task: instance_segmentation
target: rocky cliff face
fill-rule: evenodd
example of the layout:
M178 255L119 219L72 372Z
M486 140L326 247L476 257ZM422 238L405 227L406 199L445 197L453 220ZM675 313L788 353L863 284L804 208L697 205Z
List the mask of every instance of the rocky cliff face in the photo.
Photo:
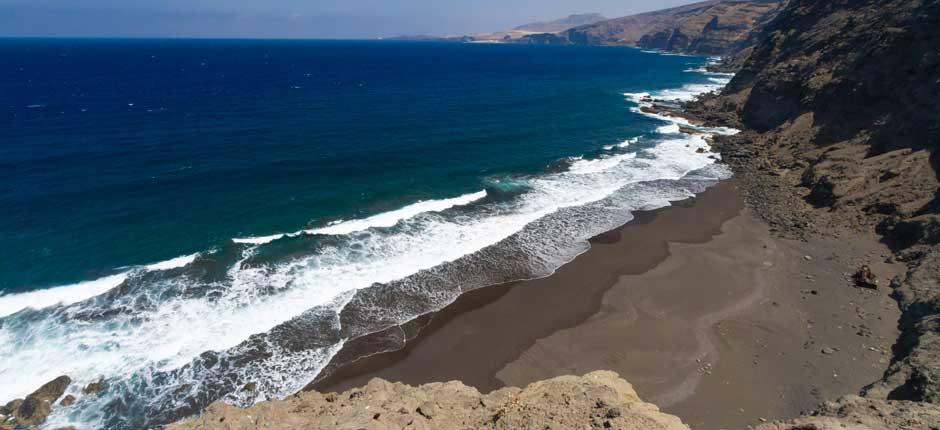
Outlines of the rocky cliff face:
M939 0L792 0L761 33L761 40L737 60L742 69L722 94L689 106L689 111L712 121L736 124L748 131L720 142L726 158L735 167L746 186L749 204L781 233L795 235L846 230L879 235L909 267L908 276L889 281L904 314L900 323L903 334L894 347L894 359L883 380L865 389L867 398L940 403L940 197L940 160L937 152L940 142L940 8Z
M608 20L578 27L548 37L544 35L530 36L528 40L535 43L546 40L556 43L563 41L570 44L601 45L630 45L650 49L706 55L723 55L746 46L756 28L760 28L775 15L781 6L783 0L712 0L680 7Z
M656 406L640 401L632 386L612 372L595 372L582 377L567 376L534 383L523 389L507 388L485 395L458 382L436 383L415 387L375 379L361 389L356 389L340 394L322 394L314 392L303 392L284 400L260 403L247 409L239 409L220 402L211 405L202 416L169 426L169 430L198 429L202 430L281 429L429 429L526 429L569 428L657 430L689 430L678 418L659 412Z

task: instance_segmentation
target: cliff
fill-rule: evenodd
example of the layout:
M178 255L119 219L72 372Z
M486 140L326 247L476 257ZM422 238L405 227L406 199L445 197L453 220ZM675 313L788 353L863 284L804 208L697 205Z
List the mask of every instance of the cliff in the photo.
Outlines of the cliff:
M864 390L866 401L884 400L940 403L940 231L940 162L936 153L940 142L940 21L940 0L794 0L764 29L759 43L734 61L741 69L722 94L688 105L688 110L703 120L745 127L745 133L719 141L724 158L733 166L745 188L749 206L783 235L861 233L879 238L896 252L892 259L907 263L908 275L880 283L891 287L902 311L900 339L894 345L892 362L884 377ZM879 285L860 281L859 286L874 287Z
M760 28L774 16L781 6L783 0L712 0L679 7L602 21L597 23L577 27L552 35L535 35L526 37L529 42L538 43L548 40L557 43L588 45L627 45L650 49L705 55L724 55L741 49L751 41L755 30Z
M608 428L646 430L688 430L678 418L661 413L655 406L640 400L631 385L611 372L594 372L582 377L567 376L534 383L523 389L507 388L485 395L458 382L434 383L416 387L375 379L361 389L354 389L341 394L322 394L314 392L303 392L284 400L263 402L246 409L239 409L220 402L213 404L200 416L169 426L169 430L201 429L206 430L327 428L340 429L484 429Z

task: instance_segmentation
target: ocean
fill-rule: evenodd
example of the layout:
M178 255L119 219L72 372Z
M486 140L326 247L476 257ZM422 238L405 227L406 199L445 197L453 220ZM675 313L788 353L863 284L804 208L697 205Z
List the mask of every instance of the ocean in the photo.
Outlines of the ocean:
M587 249L588 238L631 221L631 212L658 208L694 195L729 174L710 150L705 136L679 133L684 121L639 111L652 98L669 105L724 86L730 76L704 71L708 58L647 52L625 47L570 47L363 41L0 39L0 258L0 401L23 396L57 375L70 375L78 402L55 411L49 424L112 429L147 428L186 416L219 399L239 405L289 395L312 381L346 340L396 327L448 305L463 292L499 283L545 276ZM100 395L80 395L81 387L103 376L108 388ZM398 348L407 336L401 332L376 349ZM733 133L726 129L702 129L709 133Z

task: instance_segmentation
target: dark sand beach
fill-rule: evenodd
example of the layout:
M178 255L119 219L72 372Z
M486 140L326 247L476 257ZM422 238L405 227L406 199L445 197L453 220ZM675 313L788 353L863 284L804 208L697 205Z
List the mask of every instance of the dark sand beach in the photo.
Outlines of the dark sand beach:
M888 361L891 344L896 337L897 307L884 289L874 291L854 289L843 274L860 261L873 264L881 274L899 273L903 268L882 263L884 250L870 240L823 239L800 242L772 238L764 224L745 213L733 179L717 185L697 197L660 210L639 214L632 223L592 239L592 249L547 278L485 288L467 294L442 311L414 324L426 325L402 350L376 355L342 366L310 387L319 391L342 391L378 378L415 385L436 381L457 380L486 392L505 386L522 386L545 378L609 368L632 382L641 396L698 429L730 428L793 415L810 408L823 399L858 390L879 378Z

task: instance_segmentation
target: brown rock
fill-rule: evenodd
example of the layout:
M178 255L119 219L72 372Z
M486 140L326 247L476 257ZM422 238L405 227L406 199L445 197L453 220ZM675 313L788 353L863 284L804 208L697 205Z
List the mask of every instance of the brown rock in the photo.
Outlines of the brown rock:
M67 395L58 403L62 406L69 406L73 404L75 404L74 403L76 399L73 395Z
M597 428L612 428L630 430L689 430L678 418L660 412L656 406L640 400L631 385L613 373L601 371L579 377L567 376L534 383L524 389L506 388L484 395L458 382L434 383L416 387L374 379L361 389L348 392L333 398L351 398L348 402L328 402L327 396L314 392L305 392L281 401L262 402L247 409L239 409L221 402L213 403L202 415L168 426L170 430L198 429L203 430L330 428L357 429L426 429L430 430L469 429L562 429L590 427L593 422Z
M104 377L100 377L96 380L88 384L83 388L82 393L88 395L97 394L101 392L106 388L105 383Z
M53 403L60 398L71 383L71 379L66 376L60 376L42 386L24 399L16 399L8 403L0 409L0 414L7 416L2 425L9 425L13 428L24 428L33 427L43 423L51 412ZM0 430L5 430L1 426Z
M876 289L878 288L878 281L876 275L875 276L868 265L863 265L853 276L853 281L855 282L856 286L865 288Z

